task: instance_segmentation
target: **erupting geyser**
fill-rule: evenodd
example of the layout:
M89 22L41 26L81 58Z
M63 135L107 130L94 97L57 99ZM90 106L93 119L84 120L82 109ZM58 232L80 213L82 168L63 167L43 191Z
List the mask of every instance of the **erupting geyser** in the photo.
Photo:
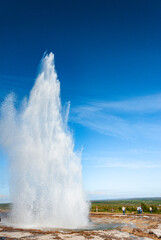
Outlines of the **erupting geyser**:
M14 105L14 95L9 95L4 102L1 108L0 131L0 141L2 146L6 151L8 155L11 175L11 200L13 204L10 219L10 224L22 227L41 227L64 228L77 228L88 224L88 206L82 186L81 164L79 155L74 152L73 140L71 135L66 126L66 118L63 119L61 112L60 89L60 84L55 71L54 60L54 55L51 53L43 58L41 70L32 89L28 100L24 100L21 108L18 112Z

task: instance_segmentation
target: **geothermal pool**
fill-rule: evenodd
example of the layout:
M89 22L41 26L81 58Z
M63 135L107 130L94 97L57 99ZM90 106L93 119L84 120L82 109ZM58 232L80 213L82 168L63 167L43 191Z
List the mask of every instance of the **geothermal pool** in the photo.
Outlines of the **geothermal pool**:
M159 239L161 236L161 216L158 214L146 214L139 215L135 214L123 215L119 214L101 213L90 213L90 220L92 221L92 225L87 227L89 228L75 229L34 229L14 228L5 226L0 222L0 238L4 239L11 238L17 239L44 240L58 239L61 240L85 240L89 239L102 240L112 239L117 240L121 239L124 240L132 239L138 240L142 240Z
M119 227L123 227L125 224L120 222L114 221L114 222L102 223L101 222L97 223L90 220L89 221L88 225L80 227L80 228L71 229L67 228L57 228L51 227L53 228L42 227L36 226L33 224L26 226L22 226L14 224L15 225L11 225L10 220L10 213L5 212L1 212L3 213L0 213L1 223L0 221L0 226L9 227L17 228L17 227L25 230L26 229L40 230L45 232L52 231L66 231L70 232L73 231L77 232L86 231L100 230L104 230L111 229Z

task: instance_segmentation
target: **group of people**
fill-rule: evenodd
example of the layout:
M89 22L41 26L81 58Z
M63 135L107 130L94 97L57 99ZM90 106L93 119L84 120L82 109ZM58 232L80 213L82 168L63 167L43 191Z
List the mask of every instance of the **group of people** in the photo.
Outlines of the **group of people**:
M137 212L138 214L142 214L143 213L143 209L142 209L141 205L137 207ZM126 208L124 205L122 208L123 215L125 215L126 209ZM151 206L149 208L150 213L152 213L152 209L153 210ZM96 212L98 212L98 208L96 205ZM112 211L114 211L113 208Z
M143 212L142 207L140 206L138 207L137 208L137 212L138 214L142 214ZM125 215L126 208L125 207L125 206L122 207L123 215ZM152 213L152 207L149 208L150 213Z

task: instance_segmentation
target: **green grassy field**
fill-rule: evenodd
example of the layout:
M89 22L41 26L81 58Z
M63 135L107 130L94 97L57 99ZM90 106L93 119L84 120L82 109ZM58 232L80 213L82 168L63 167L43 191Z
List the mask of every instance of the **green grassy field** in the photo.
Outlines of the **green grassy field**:
M143 210L143 212L149 213L149 207L151 206L153 210L153 213L161 213L161 198L140 198L136 199L131 199L119 200L95 201L91 201L91 212L96 212L96 207L98 208L98 212L122 212L122 206L125 206L126 208L126 213L138 212L137 211L137 207L141 205Z
M0 210L9 210L10 209L10 205L12 204L6 203L0 203Z
M141 205L143 210L143 212L149 213L149 207L151 206L153 209L153 213L157 213L161 214L161 198L137 198L139 199L134 199L116 200L110 200L104 201L106 200L98 201L91 201L91 212L96 212L96 207L98 208L98 212L122 212L122 206L125 206L126 208L126 213L133 213L137 212L137 207ZM0 204L0 210L9 210L11 205L12 204L6 203L2 204Z

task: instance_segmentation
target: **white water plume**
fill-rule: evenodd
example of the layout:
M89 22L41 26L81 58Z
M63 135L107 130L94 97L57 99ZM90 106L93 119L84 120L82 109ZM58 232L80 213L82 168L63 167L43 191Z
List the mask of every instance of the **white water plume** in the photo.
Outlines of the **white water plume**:
M55 72L54 59L54 55L51 53L43 58L41 70L32 89L28 100L24 101L20 110L16 110L13 95L9 95L4 102L1 108L0 131L0 142L2 146L6 151L9 159L11 178L11 192L12 208L10 221L14 225L21 227L41 227L64 228L77 228L88 224L88 204L86 200L84 191L82 187L82 177L80 156L74 152L73 139L66 125L66 119L63 120L61 112L60 89L60 83Z

